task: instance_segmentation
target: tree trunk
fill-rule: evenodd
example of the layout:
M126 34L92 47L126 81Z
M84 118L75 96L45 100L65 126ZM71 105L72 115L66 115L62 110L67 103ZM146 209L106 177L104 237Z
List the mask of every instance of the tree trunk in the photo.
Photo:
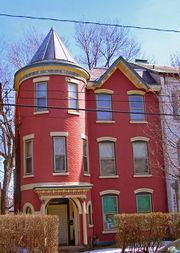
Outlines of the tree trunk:
M4 178L2 191L1 206L1 213L4 214L8 214L9 202L8 191L11 178L12 170L12 168L10 167L8 167L8 163L7 160L4 160Z

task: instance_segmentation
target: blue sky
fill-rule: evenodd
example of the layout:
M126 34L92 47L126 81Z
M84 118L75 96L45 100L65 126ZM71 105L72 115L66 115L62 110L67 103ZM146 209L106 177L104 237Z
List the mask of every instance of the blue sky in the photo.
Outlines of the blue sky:
M8 13L16 15L27 15L45 17L49 17L61 19L68 19L85 20L103 22L112 22L117 19L124 25L131 25L149 27L157 27L167 29L175 29L180 30L180 0L110 0L93 0L89 1L83 0L68 0L64 1L60 0L17 0L11 1L7 0L5 1L1 1L0 8L0 13ZM77 56L78 49L77 48L73 37L74 31L74 25L72 24L59 22L31 20L5 17L0 17L0 27L1 33L0 37L7 41L12 41L20 40L23 36L24 31L28 29L30 26L34 26L46 35L52 26L54 26L59 35L68 39L69 43L69 50L74 57ZM139 42L140 40L144 54L144 58L148 57L153 58L157 64L169 64L169 55L173 52L180 51L180 33L166 33L151 31L146 31L131 29L132 35L136 37Z

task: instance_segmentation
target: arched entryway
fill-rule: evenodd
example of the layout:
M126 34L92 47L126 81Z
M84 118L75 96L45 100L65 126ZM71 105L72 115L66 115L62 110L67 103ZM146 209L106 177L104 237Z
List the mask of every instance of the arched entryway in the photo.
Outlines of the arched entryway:
M69 198L54 198L49 201L46 206L46 213L52 215L57 215L59 218L59 244L62 245L79 245L79 233L80 235L79 227L80 229L79 222L79 212L76 200Z

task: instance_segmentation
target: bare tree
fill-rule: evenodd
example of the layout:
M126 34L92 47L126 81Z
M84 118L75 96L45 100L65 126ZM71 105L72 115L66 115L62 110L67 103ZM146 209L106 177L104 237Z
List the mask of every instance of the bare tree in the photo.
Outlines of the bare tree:
M172 66L180 66L180 52L176 52L170 55L170 62Z
M39 47L44 37L43 34L39 33L34 27L32 27L28 30L24 32L23 39L22 39L10 45L10 47L8 55L8 59L13 66L17 69L21 68L29 63L36 51Z
M7 66L3 68L1 66L0 68L0 76L1 78L0 83L1 81L0 88L1 92L0 101L0 156L3 161L4 167L3 184L1 202L1 210L2 214L8 213L9 205L8 191L14 166L15 150L15 146L14 125L14 111L9 105L5 105L5 104L9 104L11 102L11 98L12 90L10 87L11 85L11 81Z
M96 25L76 24L75 27L75 39L78 45L82 50L82 54L83 56L79 59L81 63L88 66L89 70L95 67L99 64L103 64L105 67L109 67L113 60L121 55L127 60L130 61L140 53L141 47L135 40L130 37L130 34L128 29L120 27L112 27Z
M15 141L14 118L14 108L7 104L14 103L15 99L15 95L13 89L13 74L14 70L18 69L28 64L34 54L38 48L42 40L42 35L37 32L33 27L29 30L24 33L24 39L18 42L11 45L7 56L5 54L5 49L0 52L2 57L0 68L0 88L1 92L0 101L0 158L4 166L3 183L1 203L2 214L8 213L9 205L9 201L8 192L14 167L15 151ZM8 65L5 65L5 61L9 63Z

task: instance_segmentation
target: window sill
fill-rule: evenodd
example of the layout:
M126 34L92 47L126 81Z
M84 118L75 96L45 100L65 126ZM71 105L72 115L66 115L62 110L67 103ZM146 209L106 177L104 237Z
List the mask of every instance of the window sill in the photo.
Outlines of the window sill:
M46 114L50 112L48 111L36 111L35 110L34 115L42 114Z
M80 113L79 112L71 110L68 110L68 114L78 115L79 117Z
M29 174L31 175L24 175L23 178L27 178L34 177L34 174Z
M140 121L130 120L129 123L132 124L147 124L148 122L147 121L143 121L142 119L142 121L138 120Z
M117 233L119 231L116 229L112 230L104 230L103 229L102 234L108 234Z
M95 226L90 224L88 226L89 228L93 228Z
M84 176L89 176L91 175L87 173L86 175L84 172Z
M141 175L134 175L132 176L136 178L141 177L152 177L152 174L143 174Z
M65 175L69 175L69 172L55 172L54 171L53 176L60 176L58 175L64 176Z
M109 123L107 124L115 123L115 121L107 120L97 120L96 123Z
M119 176L117 175L114 175L110 176L100 176L98 177L104 179L109 178L119 178Z

